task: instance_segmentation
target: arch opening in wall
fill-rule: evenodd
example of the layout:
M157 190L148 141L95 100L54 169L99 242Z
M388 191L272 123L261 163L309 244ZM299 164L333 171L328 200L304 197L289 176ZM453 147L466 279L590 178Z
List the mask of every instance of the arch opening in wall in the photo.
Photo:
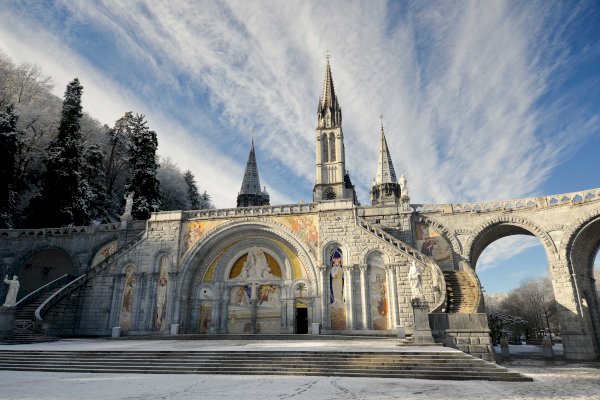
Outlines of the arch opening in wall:
M57 248L47 248L36 252L26 258L20 266L16 269L15 273L18 277L20 283L20 287L17 298L19 300L30 293L41 287L66 274L73 275L75 274L73 261L67 253L61 249Z
M501 224L482 231L477 239L473 241L472 258L479 282L483 293L484 311L489 314L497 312L523 318L526 323L507 325L502 328L505 335L509 336L509 340L518 341L541 342L544 336L558 337L560 333L560 322L551 279L549 272L549 257L542 241L522 226ZM468 295L471 291L470 286L475 285L475 281L469 279L469 268L456 273L455 280L446 282L451 286L451 292L467 299L462 306L468 306L468 302L475 302L477 299ZM492 327L492 340L498 344L502 332ZM449 304L449 308L456 312L457 304ZM455 298L449 295L449 303L453 302Z

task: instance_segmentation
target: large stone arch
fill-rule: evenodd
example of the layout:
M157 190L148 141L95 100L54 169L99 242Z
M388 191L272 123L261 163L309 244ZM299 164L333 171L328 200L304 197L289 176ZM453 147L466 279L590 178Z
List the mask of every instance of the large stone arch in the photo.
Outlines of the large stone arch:
M572 276L578 311L583 317L584 329L592 333L597 353L600 348L600 300L596 289L593 271L595 257L600 249L600 210L596 210L581 217L566 230L560 246L560 254L564 257L571 276Z
M517 216L503 215L488 220L472 232L467 241L464 247L465 258L474 270L479 257L485 248L495 241L504 237L520 234L534 236L538 238L544 247L550 264L557 256L557 248L549 234L543 229L531 220Z
M298 259L302 272L313 285L312 292L316 294L320 291L317 285L316 262L315 258L311 253L308 244L304 243L285 226L274 221L262 221L240 219L221 225L209 232L191 248L180 264L175 298L178 302L174 315L177 316L185 332L189 310L189 302L194 296L194 288L199 284L199 278L205 275L209 269L218 271L220 280L224 279L224 255L231 256L228 252L239 243L243 242L247 248L252 243L260 242L265 246L269 247L268 242L273 243L271 249L275 249L275 243L283 246L287 249ZM284 259L283 255L279 257L280 261ZM275 254L278 250L272 250Z

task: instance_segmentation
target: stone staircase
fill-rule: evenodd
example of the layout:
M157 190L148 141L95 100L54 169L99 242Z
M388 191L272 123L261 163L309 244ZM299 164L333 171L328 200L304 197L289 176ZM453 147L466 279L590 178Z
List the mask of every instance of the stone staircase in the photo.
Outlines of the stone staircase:
M72 351L0 350L0 370L97 373L199 374L331 376L461 380L528 381L533 379L458 351L357 352L347 351L340 352L324 351Z
M66 274L39 288L22 299L15 305L15 319L11 336L3 340L2 343L7 344L23 344L53 341L58 340L58 338L45 335L39 332L36 326L35 312L39 307L57 292L61 290L63 286L72 281L76 277Z
M442 272L433 259L425 255L416 249L412 247L376 226L372 225L362 218L356 216L356 223L358 226L392 246L410 260L415 262L422 267L432 268L438 275ZM442 295L437 304L433 305L431 312L440 312L446 310L446 299ZM445 283L441 282L441 293L446 293Z
M479 296L479 292L477 287L469 275L467 271L443 271L444 277L446 281L447 299L447 312L456 313L475 313L477 308Z

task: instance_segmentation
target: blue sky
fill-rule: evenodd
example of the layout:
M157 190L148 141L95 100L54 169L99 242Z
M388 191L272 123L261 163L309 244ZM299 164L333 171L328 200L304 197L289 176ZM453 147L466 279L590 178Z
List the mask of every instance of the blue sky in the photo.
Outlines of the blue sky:
M343 113L347 163L362 204L368 204L368 188L376 169L379 117L382 113L396 171L407 176L413 203L504 199L575 191L598 186L597 160L600 143L600 6L594 1L480 1L440 2L328 1L242 1L67 1L4 1L0 10L0 48L18 62L37 62L56 81L55 93L61 97L66 84L77 75L84 86L84 109L109 126L127 110L146 114L159 139L159 152L194 172L201 187L212 194L217 207L233 207L239 189L253 131L261 180L271 194L272 203L310 201L314 179L314 135L317 102L322 85L326 50L331 54L332 71ZM510 255L527 246L519 241L503 247L484 269L500 274Z

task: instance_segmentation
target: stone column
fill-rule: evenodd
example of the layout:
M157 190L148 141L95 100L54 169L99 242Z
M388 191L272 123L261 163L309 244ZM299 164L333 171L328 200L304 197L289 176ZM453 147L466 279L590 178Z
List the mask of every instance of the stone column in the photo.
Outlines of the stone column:
M256 283L251 283L251 294L250 298L251 316L251 331L252 335L257 333L257 308L258 304L257 288L258 284Z
M390 324L390 329L395 329L398 322L398 318L397 314L398 306L396 282L396 265L386 265L385 268L386 272L386 276L388 288L388 300L390 308L390 316L389 320Z
M345 283L345 292L344 294L346 302L346 329L352 330L356 329L355 325L354 312L353 289L353 275L354 265L348 265L343 268Z
M367 271L367 266L368 265L364 264L359 265L360 271L361 300L362 305L361 309L361 313L362 329L367 330L369 329L368 312L369 308L368 299Z
M329 298L328 278L326 265L323 264L319 267L321 274L320 273L321 279L321 321L322 329L329 329L330 323L330 318L328 310Z
M229 296L230 288L229 286L223 286L221 301L221 307L219 326L219 333L227 333L228 308Z
M220 311L219 313L220 304L223 290L223 284L220 282L216 282L213 287L213 297L211 307L211 322L207 333L213 334L218 332ZM222 313L221 315L222 319L223 317Z

